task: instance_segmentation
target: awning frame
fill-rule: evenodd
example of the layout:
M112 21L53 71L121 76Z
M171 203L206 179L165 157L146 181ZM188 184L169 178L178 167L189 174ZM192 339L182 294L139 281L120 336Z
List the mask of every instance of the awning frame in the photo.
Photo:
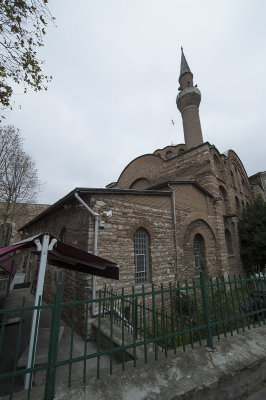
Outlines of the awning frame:
M15 254L9 255L17 250L30 250L36 246L35 252L40 253L40 257L38 275L35 299L30 338L28 358L27 365L27 369L32 367L35 363L36 347L38 339L39 321L37 317L38 311L38 306L42 301L45 274L47 263L49 263L49 253L50 255L50 263L56 265L56 261L63 263L61 267L71 269L71 265L76 266L76 271L85 272L84 266L90 268L90 273L97 274L103 277L115 279L119 279L119 266L112 262L95 255L89 254L77 248L65 244L59 241L53 234L47 233L43 233L24 240L8 247L0 249L0 265L10 274L14 276L15 272L6 266L7 262L14 262ZM25 379L25 391L32 385L32 380L30 380L30 373L27 373ZM74 252L73 257L68 253ZM58 245L57 251L53 248ZM34 341L35 331L36 333L36 340ZM64 249L67 254L69 255L64 255Z

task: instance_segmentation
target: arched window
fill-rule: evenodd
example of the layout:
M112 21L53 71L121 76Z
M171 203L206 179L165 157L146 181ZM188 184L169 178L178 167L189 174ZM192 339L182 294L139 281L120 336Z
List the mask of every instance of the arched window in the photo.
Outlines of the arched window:
M233 255L234 251L233 250L232 237L230 232L227 228L225 231L225 239L226 243L227 251L228 256Z
M148 282L150 280L150 276L149 253L149 235L146 229L142 228L138 228L134 234L134 253L135 275L135 284Z
M172 151L167 151L166 156L166 158L167 160L172 158L173 156Z
M196 271L198 271L203 270L206 263L205 243L203 236L200 234L196 234L193 241L193 249L194 263Z

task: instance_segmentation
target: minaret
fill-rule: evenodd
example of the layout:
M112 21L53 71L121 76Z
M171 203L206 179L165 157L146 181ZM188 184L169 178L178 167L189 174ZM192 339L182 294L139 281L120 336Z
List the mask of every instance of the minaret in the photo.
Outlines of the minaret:
M176 102L178 108L182 116L184 133L185 141L187 148L195 147L203 143L203 139L202 134L199 116L199 106L201 99L201 94L198 88L193 85L193 75L191 72L183 52L183 48L181 46L181 64L179 81L180 85L180 91L177 97Z

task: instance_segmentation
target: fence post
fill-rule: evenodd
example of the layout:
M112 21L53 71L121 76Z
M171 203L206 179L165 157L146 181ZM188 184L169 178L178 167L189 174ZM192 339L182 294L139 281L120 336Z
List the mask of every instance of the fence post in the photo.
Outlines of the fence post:
M207 327L207 346L213 348L213 343L212 330L210 316L209 309L209 305L207 293L206 284L203 272L201 270L200 273L200 283L202 296L204 313L206 323Z
M52 319L52 323L50 333L49 347L48 360L48 366L46 376L45 389L44 400L52 400L54 397L55 388L56 366L55 366L57 359L58 348L58 344L60 325L60 318L61 310L60 305L62 296L61 291L61 285L58 283L54 300L54 306Z
M135 318L134 316L135 324L135 340L137 340L138 334L138 299L136 295L134 299L135 305Z

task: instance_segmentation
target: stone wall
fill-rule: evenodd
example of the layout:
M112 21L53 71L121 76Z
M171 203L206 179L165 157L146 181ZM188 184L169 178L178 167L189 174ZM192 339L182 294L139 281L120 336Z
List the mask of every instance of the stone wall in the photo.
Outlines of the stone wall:
M89 221L87 217L87 212L76 200L72 200L59 207L54 213L43 218L34 224L23 233L25 237L32 236L45 231L53 234L66 243L80 248L87 251L88 236L89 230ZM82 299L86 296L86 290L88 277L85 274L64 270L63 275L62 287L63 301L73 300L75 292L77 298ZM45 277L43 296L44 300L48 303L52 303L56 287L54 279L54 272L56 268L51 266L47 266ZM82 309L77 312L76 323L77 329L80 333L84 326L84 311L82 307L77 307ZM71 325L72 310L63 307L63 317L66 322ZM33 282L36 268L36 261L32 270L31 279ZM82 317L80 320L80 314Z
M152 283L158 286L162 283L174 282L176 273L173 222L172 223L173 213L170 193L160 193L156 195L107 194L81 195L82 199L93 208L94 212L99 213L99 225L104 221L104 229L98 229L98 255L118 263L120 267L120 281L106 280L102 278L97 278L97 293L106 286L119 292L123 287L126 294L131 291L133 285L136 291L141 289L141 285L135 285L134 275L135 271L133 238L136 228L143 227L148 231L150 238L149 259L150 281L145 284L146 289ZM68 244L76 246L93 253L94 239L94 220L84 208L80 206L77 200L73 199L62 206L28 228L26 234L30 236L43 231L43 228L59 237ZM62 284L63 300L72 300L76 292L76 299L84 299L88 293L91 297L92 279L90 275L68 271L64 271ZM45 277L44 296L44 301L51 302L55 291L54 274L54 268L48 266ZM80 333L84 334L85 309L83 305L76 308L76 328ZM71 325L72 310L68 308L63 308L63 319ZM112 218L105 220L103 212L112 210Z
M133 367L134 361L126 363L125 371L121 371L121 365L114 367L112 376L108 376L109 370L98 380L92 378L87 381L85 385L80 386L80 380L75 381L69 390L63 383L56 389L55 400L84 400L90 398L97 400L104 399L128 400L135 399L142 400L147 399L182 400L186 399L197 400L228 400L249 398L264 399L265 389L251 397L249 395L265 384L266 351L265 344L266 328L262 326L241 333L214 341L214 348L196 346L192 349L186 349L186 353L179 348L175 355L173 350L168 352L167 359L163 352L159 352L159 362L149 357L147 366L141 359L137 363L137 368ZM40 398L41 390L37 388L32 391L35 395L34 399Z
M22 203L17 205L15 215L11 221L8 217L8 222L12 227L12 232L11 234L10 243L15 243L21 239L21 235L18 231L20 227L40 213L45 210L49 207L49 205L43 204L36 204ZM3 222L4 218L6 203L0 201L0 227ZM0 240L1 242L1 237Z
M134 233L139 227L143 227L148 231L150 238L150 265L151 269L150 274L151 280L156 286L175 279L175 269L174 240L171 203L171 197L163 194L159 195L151 195L147 196L139 195L127 195L97 196L95 206L93 210L102 215L103 211L108 210L112 210L112 217L106 221L104 229L99 231L98 245L99 247L99 255L119 263L120 267L120 282L108 281L108 285L116 289L124 288L126 290L130 290L135 285L134 276L135 269L134 264L134 254L133 239ZM91 240L88 247L92 247L92 241L93 235L91 235ZM102 280L98 279L99 285Z

